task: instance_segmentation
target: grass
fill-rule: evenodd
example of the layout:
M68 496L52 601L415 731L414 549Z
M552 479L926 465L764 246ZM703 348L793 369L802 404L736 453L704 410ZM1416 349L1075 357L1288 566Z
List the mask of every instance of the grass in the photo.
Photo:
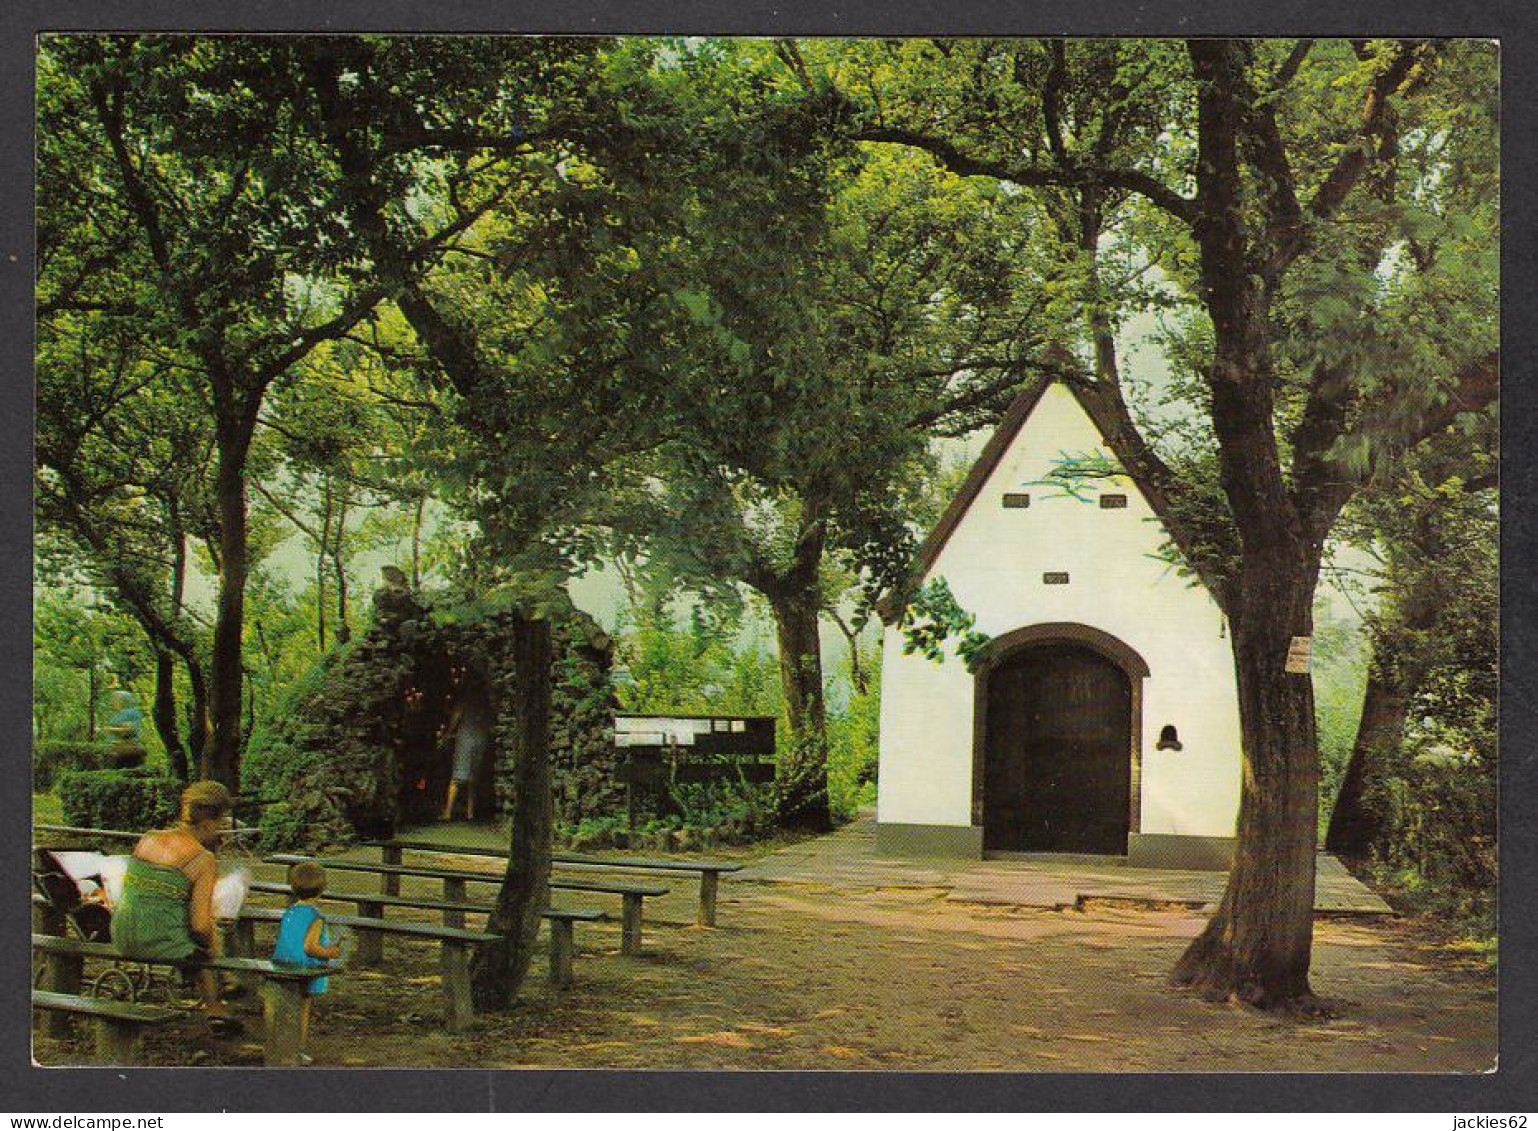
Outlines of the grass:
M33 822L39 824L63 824L62 809L59 798L54 793L33 793L32 798L32 812Z

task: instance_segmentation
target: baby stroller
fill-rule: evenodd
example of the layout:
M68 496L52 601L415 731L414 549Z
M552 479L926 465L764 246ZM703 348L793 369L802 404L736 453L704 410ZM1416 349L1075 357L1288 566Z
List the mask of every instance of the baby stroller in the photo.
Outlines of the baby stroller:
M36 848L34 855L33 883L56 918L64 923L66 935L86 941L111 944L110 911L103 903L85 898L76 879L52 849ZM119 961L82 983L82 993L88 996L132 1002L155 996L170 999L176 996L176 988L172 980L146 964ZM34 973L34 985L40 985L45 967L39 966Z

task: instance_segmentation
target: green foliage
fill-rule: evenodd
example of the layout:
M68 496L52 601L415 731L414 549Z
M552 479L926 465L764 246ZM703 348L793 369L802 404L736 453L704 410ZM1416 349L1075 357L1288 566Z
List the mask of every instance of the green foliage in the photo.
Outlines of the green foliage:
M1381 881L1396 891L1415 911L1457 922L1476 935L1491 937L1496 929L1497 827L1497 783L1494 767L1484 761L1422 751L1418 756L1407 746L1375 781L1367 801L1385 815L1385 833L1376 852L1373 867Z
M951 638L956 638L956 653L969 670L973 670L992 638L975 630L975 615L960 608L944 577L937 577L917 591L906 606L900 623L904 636L903 654L918 652L933 662L942 663L945 657L945 645Z
M108 756L108 748L100 743L57 741L39 741L33 747L33 786L35 790L50 791L63 773L81 770L93 770L105 768Z
M258 827L258 848L265 853L288 851L306 846L308 841L306 820L286 802L275 802L265 806L261 811Z
M860 810L875 805L879 752L880 666L880 642L862 650L861 666L865 684L863 688L852 686L847 702L830 710L828 725L828 781L830 806L836 819L850 819Z
M1368 658L1362 641L1362 626L1357 622L1331 617L1325 602L1316 603L1313 641L1312 674L1319 741L1321 778L1319 789L1320 828L1324 829L1354 744L1362 708Z
M725 715L781 715L782 693L775 657L757 640L739 638L740 622L715 625L691 612L687 627L679 628L666 611L632 615L636 622L633 628L619 630L617 658L629 676L617 687L621 710L645 714L688 713L719 713Z
M57 788L65 823L77 826L132 831L144 831L168 826L176 818L182 782L145 771L104 769L67 772L60 777Z

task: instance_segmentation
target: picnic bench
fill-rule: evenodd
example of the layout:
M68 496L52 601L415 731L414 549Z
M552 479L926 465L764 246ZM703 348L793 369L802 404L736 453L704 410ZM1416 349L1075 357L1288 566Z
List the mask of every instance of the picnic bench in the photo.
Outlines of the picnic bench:
M266 1065L296 1064L302 1048L300 1041L300 1017L309 982L317 972L248 957L221 957L204 962L206 968L243 977L259 976L263 979L265 1024L264 1061ZM92 958L115 962L128 961L148 965L179 966L177 961L121 953L113 945L34 933L31 947L45 955L45 991L57 994L77 995L81 985L85 959ZM60 1037L69 1015L53 1011L48 1015L61 1023L45 1031Z
M143 1031L150 1026L160 1024L182 1016L181 1012L171 1008L116 1001L65 993L33 989L31 1001L34 1009L90 1019L94 1024L96 1057L104 1063L114 1065L132 1065L140 1059Z
M320 900L354 904L357 909L357 916L369 920L371 927L359 928L358 945L353 960L356 965L377 966L383 961L383 932L372 928L373 921L384 921L384 908L391 907L442 911L446 918L455 912L490 913L494 905L468 902L464 903L421 897L383 895L379 893L328 891L315 898ZM562 988L572 983L572 963L575 952L574 923L598 921L604 917L600 911L547 908L541 915L551 925L549 981ZM250 892L290 896L293 892L289 884L265 881L252 881Z
M702 926L714 927L716 923L716 905L720 874L740 871L742 864L716 860L697 860L691 861L602 857L582 854L554 853L551 858L554 865L564 868L586 868L631 871L693 872L700 875L699 901L696 922ZM459 846L406 838L396 838L391 840L368 842L371 846L380 847L382 862L401 865L403 849L441 854L476 855L508 859L508 850L483 846Z
M452 1032L468 1028L474 1013L471 996L470 961L472 947L496 941L501 937L488 932L418 923L391 921L368 917L339 914L326 916L327 922L358 931L360 940L366 932L377 938L387 935L439 942L440 946L440 978L445 1007L445 1027ZM280 909L248 906L242 908L233 922L232 944L244 956L255 957L254 925L259 922L279 922L285 913ZM323 968L310 968L310 977L323 976L327 971Z
M398 878L404 876L442 880L444 900L456 906L444 910L445 924L462 927L465 910L471 906L466 898L467 884L473 882L501 884L503 877L499 874L462 869L377 863L333 858L315 860L331 870L359 872L397 879L397 892L380 894L398 894ZM619 894L622 898L622 920L621 953L629 955L639 954L642 946L643 899L666 894L669 889L665 886L593 882L552 878L549 882L550 888L602 894ZM292 864L314 859L300 855L279 854L264 858L267 863Z

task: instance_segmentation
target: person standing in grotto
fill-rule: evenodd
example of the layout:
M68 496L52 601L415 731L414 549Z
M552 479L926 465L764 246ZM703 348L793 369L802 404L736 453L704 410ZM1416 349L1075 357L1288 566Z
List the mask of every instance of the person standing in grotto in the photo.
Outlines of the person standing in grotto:
M493 719L488 688L483 677L472 670L466 673L459 688L448 724L453 743L453 761L442 817L444 821L452 820L458 799L462 794L465 802L465 819L473 819L475 814L474 799L475 782L490 742Z

